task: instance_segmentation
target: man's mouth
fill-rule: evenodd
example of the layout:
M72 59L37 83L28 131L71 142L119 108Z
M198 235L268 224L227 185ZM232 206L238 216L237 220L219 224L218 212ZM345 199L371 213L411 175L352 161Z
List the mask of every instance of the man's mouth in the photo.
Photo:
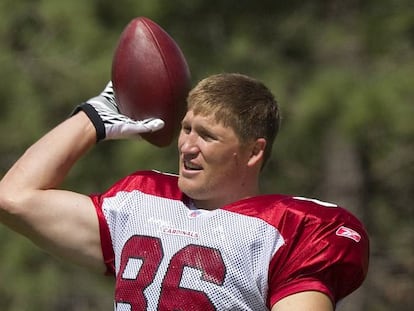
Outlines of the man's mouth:
M188 170L202 170L202 167L201 166L188 161L184 161L184 168Z

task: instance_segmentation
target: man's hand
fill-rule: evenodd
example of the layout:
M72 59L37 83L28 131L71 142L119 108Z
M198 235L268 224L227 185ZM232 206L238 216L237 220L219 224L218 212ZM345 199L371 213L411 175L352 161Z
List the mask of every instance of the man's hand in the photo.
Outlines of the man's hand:
M164 121L160 119L152 118L140 121L136 121L120 113L116 102L112 82L110 81L100 95L92 98L76 107L72 115L75 114L81 110L85 112L93 124L96 130L97 142L101 140L132 138L140 138L140 134L160 130L164 125Z

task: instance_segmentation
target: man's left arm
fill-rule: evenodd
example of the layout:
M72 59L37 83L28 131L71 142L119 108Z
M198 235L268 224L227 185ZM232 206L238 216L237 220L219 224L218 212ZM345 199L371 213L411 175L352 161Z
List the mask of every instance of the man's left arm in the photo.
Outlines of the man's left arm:
M334 307L332 302L328 296L323 293L315 291L305 291L294 294L288 296L282 299L273 305L271 311L333 311Z

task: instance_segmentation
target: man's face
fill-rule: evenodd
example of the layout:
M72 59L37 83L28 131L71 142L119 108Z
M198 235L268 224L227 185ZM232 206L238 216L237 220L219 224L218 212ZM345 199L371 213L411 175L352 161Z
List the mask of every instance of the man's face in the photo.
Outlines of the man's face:
M249 150L243 148L233 129L229 127L225 127L211 116L195 115L190 109L185 116L182 122L182 127L178 141L178 148L180 156L179 167L179 177L178 184L181 190L188 196L194 200L206 202L209 209L220 208L222 204L230 203L233 198L238 198L243 190L243 186L244 174L250 154Z

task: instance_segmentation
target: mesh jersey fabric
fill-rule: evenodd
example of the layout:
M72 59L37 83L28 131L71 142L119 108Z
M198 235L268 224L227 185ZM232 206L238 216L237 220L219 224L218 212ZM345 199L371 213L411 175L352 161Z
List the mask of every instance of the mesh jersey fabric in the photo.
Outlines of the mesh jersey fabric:
M330 297L334 304L357 288L367 275L369 244L365 229L358 219L344 209L312 200L281 195L264 195L242 200L212 211L192 209L190 200L178 189L176 176L153 171L141 171L132 174L120 180L104 193L91 195L97 211L100 227L103 255L109 271L116 275L115 299L115 310L120 311L153 310L267 310L282 298L294 293L309 290L321 291Z

